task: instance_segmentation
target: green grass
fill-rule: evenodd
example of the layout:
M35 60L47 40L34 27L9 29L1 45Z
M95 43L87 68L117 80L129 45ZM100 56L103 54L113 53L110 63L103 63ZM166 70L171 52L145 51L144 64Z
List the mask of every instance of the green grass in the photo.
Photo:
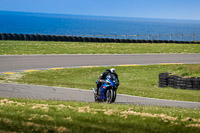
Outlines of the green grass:
M149 43L106 43L74 42L50 42L44 41L46 42L40 41L0 41L0 55L13 55L34 54L127 54L148 53L200 53L200 45L198 44L169 44L161 43L163 44Z
M158 88L158 74L162 72L170 72L174 74L191 76L200 77L200 64L177 64L175 65L158 65L136 66L127 66L115 67L119 76L120 84L119 88L117 93L124 94L147 97L163 99L179 100L184 101L189 101L200 102L200 90L188 90L169 88L171 87L163 88ZM32 84L52 86L56 86L76 88L91 90L92 86L96 86L95 82L102 72L104 72L106 68L104 67L94 67L92 68L69 68L58 70L45 70L36 72L32 72L19 74L8 76L1 76L3 82L14 82ZM111 67L106 67L109 68Z
M41 133L50 132L64 132L91 133L95 132L96 133L100 132L111 133L115 132L122 133L131 133L135 132L140 133L146 132L153 133L169 133L167 132L175 133L179 132L184 133L196 133L200 131L200 109L191 109L166 107L150 106L128 105L107 104L101 103L90 103L63 101L55 101L33 100L16 99L12 98L7 99L3 98L0 98L0 132L43 132Z

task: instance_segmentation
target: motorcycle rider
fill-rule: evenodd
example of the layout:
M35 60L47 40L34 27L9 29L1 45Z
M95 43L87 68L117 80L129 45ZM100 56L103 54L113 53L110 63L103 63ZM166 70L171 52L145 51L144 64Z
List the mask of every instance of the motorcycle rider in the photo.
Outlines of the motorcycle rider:
M110 74L114 74L118 81L119 82L118 76L116 72L115 68L110 68L112 69L106 69L106 71L102 73L96 82L97 86L96 93L98 94L99 89L103 82L104 83L106 79L106 77L109 73Z

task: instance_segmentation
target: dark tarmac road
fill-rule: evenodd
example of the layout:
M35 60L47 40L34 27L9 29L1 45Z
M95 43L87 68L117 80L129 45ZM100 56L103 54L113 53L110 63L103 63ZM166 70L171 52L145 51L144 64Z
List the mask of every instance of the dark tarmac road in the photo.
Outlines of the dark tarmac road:
M70 88L56 87L43 86L35 85L30 85L12 84L0 83L0 96L3 97L14 97L18 98L37 99L56 100L62 100L79 101L90 102L94 102L94 98L92 90L83 90ZM141 97L135 96L123 95L117 94L116 102L114 103L121 104L129 104L144 105L163 106L177 107L190 108L200 108L200 102L184 102L180 101L166 100L150 98Z
M67 67L86 66L104 66L109 65L109 66L113 65L134 64L149 64L170 63L183 63L187 64L196 63L200 63L200 54L137 54L123 55L118 54L120 55L27 55L11 56L13 55L7 56L0 56L0 72L13 71L17 70L34 69L46 68L59 67Z

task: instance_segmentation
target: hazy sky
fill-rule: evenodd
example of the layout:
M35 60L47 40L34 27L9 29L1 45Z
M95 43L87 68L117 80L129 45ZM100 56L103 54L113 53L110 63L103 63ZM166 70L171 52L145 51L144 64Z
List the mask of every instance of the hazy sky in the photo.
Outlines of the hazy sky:
M84 15L107 16L133 17L152 18L157 18L180 19L193 19L200 20L200 0L0 0L0 11L16 11L31 12L50 13L71 14Z

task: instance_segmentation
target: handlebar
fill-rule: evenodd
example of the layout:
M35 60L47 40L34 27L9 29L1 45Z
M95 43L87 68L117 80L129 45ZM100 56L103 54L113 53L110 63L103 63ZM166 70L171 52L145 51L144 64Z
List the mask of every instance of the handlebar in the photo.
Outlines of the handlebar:
M98 80L101 82L106 82L106 80Z

